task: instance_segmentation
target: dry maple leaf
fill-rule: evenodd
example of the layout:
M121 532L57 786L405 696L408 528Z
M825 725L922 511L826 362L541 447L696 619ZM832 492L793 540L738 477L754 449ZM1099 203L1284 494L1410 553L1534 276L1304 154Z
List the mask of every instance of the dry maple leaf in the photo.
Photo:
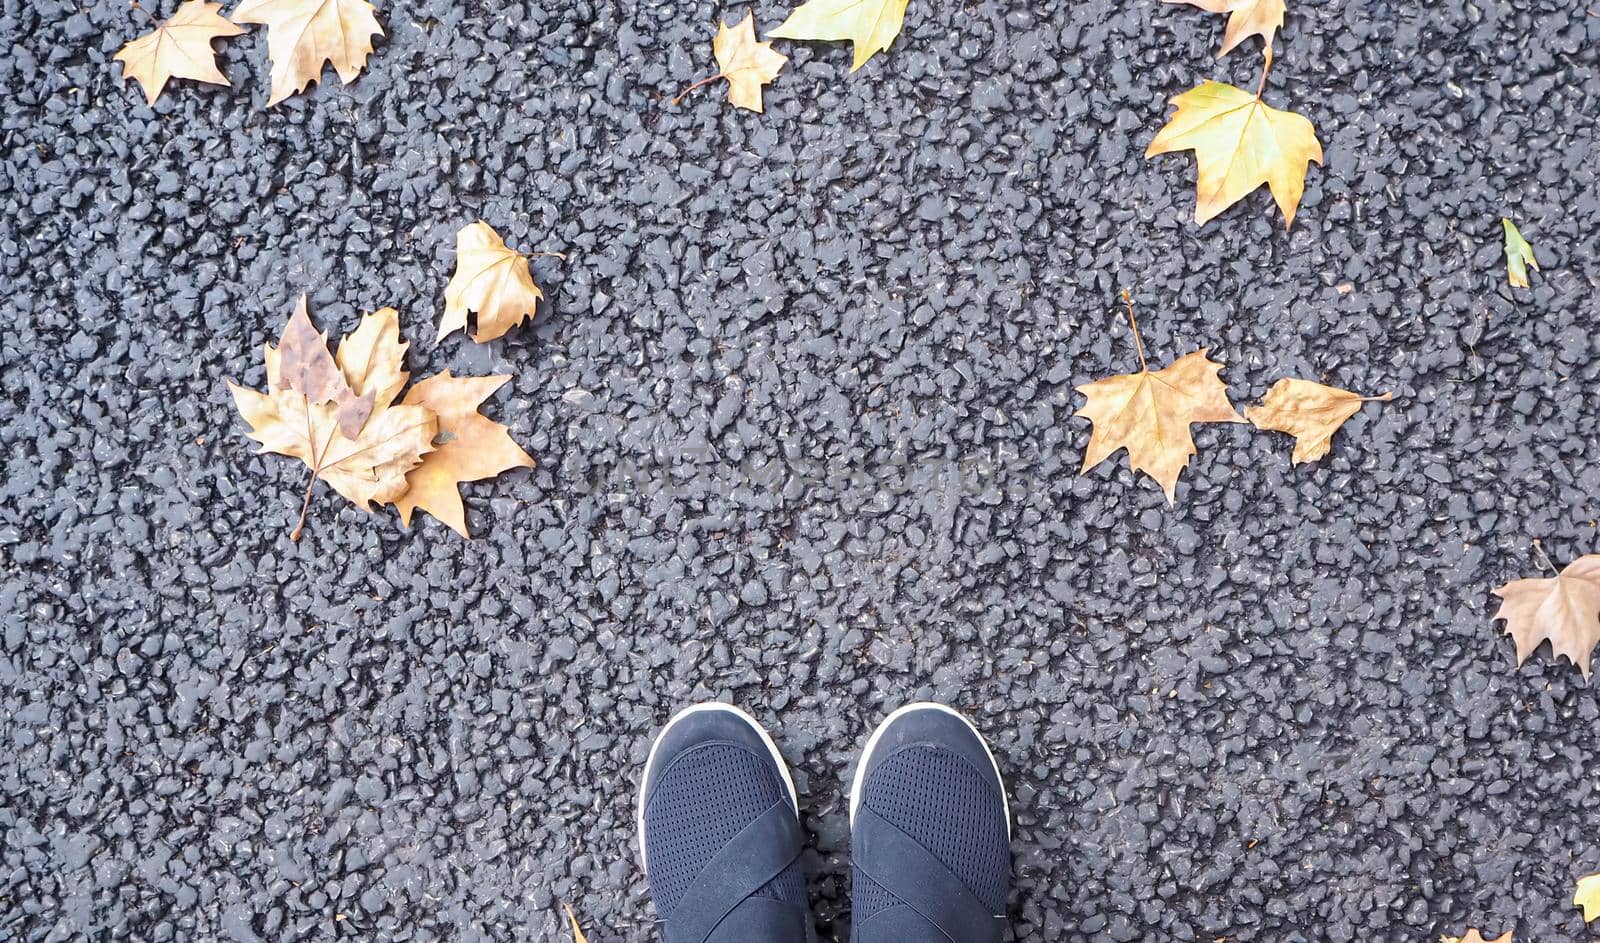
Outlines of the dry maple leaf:
M854 45L854 59L851 72L858 70L877 52L887 50L902 29L908 0L810 0L793 11L779 27L771 32L770 36L796 40L851 41Z
M545 297L533 280L527 257L508 247L495 230L485 222L479 220L458 231L456 269L446 289L446 305L439 329L439 339L458 329L465 329L469 311L477 311L477 329L472 338L480 343L500 337L524 320L533 317L538 303Z
M1573 904L1581 908L1584 921L1588 923L1600 918L1600 874L1595 874L1582 878L1578 883Z
M127 43L113 58L123 63L123 81L132 78L140 83L150 105L155 103L170 78L180 78L227 86L232 85L218 68L211 43L214 39L235 36L245 31L220 15L221 4L187 0L168 20L161 22L153 32Z
M449 370L416 383L407 393L403 404L425 408L438 417L437 447L406 475L408 489L394 501L404 523L408 527L413 509L422 509L447 524L464 538L470 538L458 485L463 482L487 479L513 468L534 466L534 460L512 440L506 428L477 412L478 406L510 379L509 375L482 377L453 377Z
M1541 270L1532 249L1511 219L1502 217L1508 281L1514 287L1529 288L1530 284L1527 272L1529 265L1536 271Z
M334 403L338 408L335 413L339 430L348 438L356 438L371 413L376 399L369 391L353 389L335 358L328 352L326 334L317 332L307 315L306 298L302 293L276 347L267 344L264 353L269 377L279 377L281 388L303 393L312 405ZM380 319L386 312L393 319L393 309L384 309L372 316Z
M1184 150L1194 150L1198 168L1196 222L1202 225L1263 184L1267 184L1290 226L1303 194L1309 162L1321 163L1324 157L1313 126L1304 116L1267 107L1259 96L1230 85L1209 81L1174 98L1175 114L1148 147L1146 157Z
M1302 379L1284 378L1274 384L1260 406L1248 407L1243 415L1258 428L1288 433L1297 437L1291 463L1312 462L1326 455L1330 449L1332 437L1341 426L1358 412L1366 402L1392 400L1390 393L1371 397Z
M760 113L763 109L762 87L775 79L788 57L773 50L770 42L757 42L752 14L747 13L746 18L732 28L721 22L713 42L713 51L721 71L716 75L699 80L688 87L672 101L675 106L691 91L708 83L723 79L729 81L729 100L733 105Z
M438 422L429 408L412 405L392 406L375 396L392 387L391 365L397 365L404 346L398 344L398 332L389 328L395 317L391 308L364 316L362 326L341 344L341 357L353 371L339 383L327 377L321 361L304 344L303 333L321 338L309 324L298 326L293 316L276 350L268 344L263 351L269 388L265 394L229 383L237 408L251 427L250 437L262 445L261 451L296 457L312 469L300 516L290 539L299 539L314 484L319 478L366 511L372 502L391 503L407 490L406 475L431 449ZM341 431L341 406L338 400L314 401L304 385L365 389L364 398L374 398L371 413L351 436ZM303 298L295 315L304 318ZM290 386L291 375L300 386ZM328 357L325 344L320 353Z
M588 943L570 906L563 902L563 907L570 923L573 935L574 943Z
M271 89L268 106L278 103L319 80L325 64L331 62L343 82L347 85L359 75L373 49L372 37L385 35L374 14L374 6L366 0L244 0L232 15L235 22L267 25L271 68Z
M1593 649L1600 641L1600 554L1589 554L1576 559L1555 577L1513 580L1493 592L1503 601L1493 618L1506 621L1505 633L1514 637L1519 668L1547 638L1551 643L1553 657L1565 656L1580 668L1586 680L1591 672L1590 661Z
M1218 377L1223 366L1206 358L1206 348L1183 356L1164 369L1153 372L1149 371L1128 292L1123 292L1141 366L1139 373L1115 376L1077 387L1087 401L1075 415L1091 419L1093 429L1080 475L1125 447L1131 469L1148 474L1161 485L1170 504L1174 501L1179 476L1197 450L1188 427L1194 422L1244 422L1229 401L1225 384Z
M1285 15L1285 0L1165 0L1170 3L1187 3L1213 13L1230 13L1222 48L1218 56L1224 56L1251 35L1260 36L1269 55L1276 32L1283 27Z
M1442 943L1513 943L1512 936L1512 931L1508 931L1492 941L1486 940L1477 929L1470 929L1464 937L1453 937L1445 936L1441 937Z

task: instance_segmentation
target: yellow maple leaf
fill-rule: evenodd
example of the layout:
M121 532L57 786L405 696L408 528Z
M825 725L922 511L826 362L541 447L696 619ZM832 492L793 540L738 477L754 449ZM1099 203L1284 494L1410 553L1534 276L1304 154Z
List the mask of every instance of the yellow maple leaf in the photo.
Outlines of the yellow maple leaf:
M1165 0L1170 3L1186 3L1213 13L1229 13L1229 19L1220 56L1224 56L1251 35L1260 36L1269 55L1276 32L1283 27L1285 12L1285 0Z
M1502 602L1493 619L1506 621L1505 633L1514 637L1519 668L1547 639L1551 644L1553 657L1566 657L1579 667L1586 679L1590 676L1592 651L1600 641L1600 554L1589 554L1574 560L1555 577L1514 580L1495 590ZM1589 900L1600 910L1600 880L1589 887ZM1580 884L1580 898L1585 887Z
M675 106L691 91L708 83L725 79L729 84L729 100L733 105L760 113L763 109L762 87L775 79L789 57L772 50L770 42L758 42L755 34L753 15L748 13L745 19L732 28L721 22L713 42L713 51L720 69L719 73L693 83L672 101Z
M1257 96L1230 85L1209 81L1174 98L1175 114L1147 148L1146 158L1175 151L1194 150L1198 168L1196 221L1202 225L1263 184L1267 184L1290 226L1302 197L1309 162L1321 163L1324 157L1312 123L1301 115L1270 108Z
M1186 355L1161 370L1152 372L1148 367L1128 294L1124 292L1141 367L1138 373L1110 377L1077 387L1087 401L1075 415L1091 420L1092 432L1080 474L1085 473L1121 449L1127 448L1129 465L1135 471L1143 471L1160 483L1169 503L1174 502L1177 482L1190 457L1198 453L1188 427L1194 422L1245 422L1228 399L1226 387L1219 376L1222 365L1208 360L1206 348Z
M877 52L887 50L902 29L908 0L810 0L791 12L781 25L769 34L775 37L800 40L851 41L854 45L854 59L851 72L858 70Z
M303 298L276 349L268 345L264 352L268 383L266 394L228 383L238 410L251 427L250 437L261 444L262 450L300 459L312 470L299 520L290 538L298 540L315 483L320 478L361 509L395 500L408 489L406 475L431 450L438 423L434 414L426 407L366 399L377 390L387 388L386 368L370 369L356 377L368 390L358 398L371 406L351 435L347 433L350 399L335 392L341 388L350 393L347 376L331 381L317 352L296 338L297 333L314 329L293 324L305 314ZM351 365L369 337L384 338L394 311L386 309L365 316L361 329L347 338L340 351L351 345ZM389 362L399 358L393 349L376 352L373 361ZM308 393L304 387L314 379L317 392ZM328 356L325 345L319 355Z
M533 467L534 460L512 440L507 429L476 411L483 402L512 377L505 375L482 377L454 377L449 370L418 382L408 392L402 404L426 409L438 417L438 433L434 449L406 474L407 489L394 500L404 525L409 526L412 510L422 509L447 524L463 537L470 539L458 484L493 477L510 468Z
M245 31L220 15L221 4L194 0L188 0L168 19L160 23L153 32L129 42L113 58L123 63L123 79L132 78L140 83L150 105L157 100L169 79L180 78L227 86L232 85L218 68L211 43L214 39L235 36Z
M1330 450L1332 437L1342 425L1357 413L1366 402L1392 400L1390 393L1370 397L1303 379L1285 378L1274 384L1260 406L1248 407L1243 415L1258 428L1288 433L1297 437L1291 463L1312 462L1326 455Z
M1600 874L1595 874L1583 878L1579 880L1573 903L1582 909L1584 921L1588 923L1600 918Z
M344 83L348 84L359 75L373 49L372 37L385 35L376 18L373 5L365 0L244 0L232 15L235 22L267 25L271 68L271 89L268 105L273 105L302 90L319 79L325 64L331 63Z
M465 328L469 311L477 311L477 329L472 338L480 343L500 337L524 320L533 317L538 303L545 297L533 280L527 257L508 247L495 230L485 222L479 220L458 231L456 269L447 287L445 312L439 325L439 340L456 330Z

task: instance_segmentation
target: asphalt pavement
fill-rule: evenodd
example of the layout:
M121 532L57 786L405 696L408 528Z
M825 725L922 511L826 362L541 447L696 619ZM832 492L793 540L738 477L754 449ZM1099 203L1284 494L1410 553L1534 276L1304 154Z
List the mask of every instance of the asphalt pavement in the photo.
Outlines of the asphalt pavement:
M152 109L110 57L147 22L120 0L0 0L0 613L0 940L561 940L559 901L571 901L594 943L655 939L633 828L634 781L653 733L673 709L706 697L738 702L772 727L801 787L813 900L824 941L849 939L847 782L869 729L905 700L938 698L968 711L994 742L1015 810L1017 941L1428 941L1475 926L1536 943L1590 939L1571 900L1578 877L1600 871L1600 687L1541 651L1521 671L1492 617L1494 586L1571 559L1600 549L1600 18L1580 0L1293 1L1266 99L1314 121L1327 154L1288 233L1264 189L1196 228L1192 157L1143 158L1175 95L1210 77L1254 87L1258 42L1217 61L1224 19L1155 0L912 1L901 39L853 76L848 44L779 42L791 60L755 116L706 87L673 108L670 96L709 71L715 18L742 19L746 6L603 0L383 4L386 36L355 83L328 82L269 110L263 30L218 45L231 89L176 82ZM489 406L539 465L466 487L471 543L427 517L410 529L319 488L303 540L289 541L306 476L299 462L255 453L223 381L263 385L261 355L304 290L319 325L339 335L381 305L399 308L413 375L514 373ZM1240 425L1205 425L1173 506L1120 458L1079 477L1088 430L1074 386L1137 367L1116 293L1131 288L1154 361L1209 346L1241 408L1288 375L1396 397L1362 410L1319 464L1290 468L1291 439ZM434 339L458 228L481 217L533 260L549 308L498 343ZM1505 284L1501 216L1513 216L1543 263L1528 291ZM778 0L754 7L763 35L788 12Z

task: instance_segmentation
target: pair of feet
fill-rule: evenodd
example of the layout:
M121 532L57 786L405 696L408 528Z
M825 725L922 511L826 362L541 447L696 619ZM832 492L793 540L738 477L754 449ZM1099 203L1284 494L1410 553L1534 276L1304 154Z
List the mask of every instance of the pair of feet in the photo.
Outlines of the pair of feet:
M800 860L803 842L796 791L784 761L769 735L751 717L728 705L708 702L676 714L655 740L644 774L638 815L642 855L664 943L815 943ZM1004 911L1010 883L1009 811L997 765L982 737L965 717L939 704L914 704L894 712L874 731L860 758L850 796L853 870L853 943L1000 943L1005 925Z

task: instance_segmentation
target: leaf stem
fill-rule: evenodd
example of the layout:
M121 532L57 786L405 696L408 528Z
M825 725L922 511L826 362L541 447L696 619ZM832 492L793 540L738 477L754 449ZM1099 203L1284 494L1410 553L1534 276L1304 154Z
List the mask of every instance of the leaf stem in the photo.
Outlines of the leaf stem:
M1369 396L1364 396L1360 397L1362 402L1373 402L1378 401L1387 402L1392 400L1393 396L1392 392L1386 392L1382 394Z
M313 469L304 494L302 506L297 523L291 533L290 538L292 542L298 542L301 538L314 486L319 474L317 470Z
M686 95L698 88L718 80L724 79L727 77L725 73L720 73L707 77L697 81L686 88L671 101L674 106L678 105Z
M1532 545L1544 564L1553 574L1560 575L1558 570L1543 549L1541 540L1536 538L1532 541Z
M554 257L559 259L564 262L568 261L565 253L553 251L530 251L528 255L547 257Z
M1148 372L1148 366L1145 353L1139 331L1129 290L1123 288L1122 296L1132 331L1142 371Z
M1256 95L1256 100L1260 101L1263 95L1268 75L1274 62L1274 57L1271 45L1269 43L1264 49L1264 63L1258 88Z
M159 24L154 15L147 10L136 0L130 0L130 6L134 9L145 15L150 22Z

